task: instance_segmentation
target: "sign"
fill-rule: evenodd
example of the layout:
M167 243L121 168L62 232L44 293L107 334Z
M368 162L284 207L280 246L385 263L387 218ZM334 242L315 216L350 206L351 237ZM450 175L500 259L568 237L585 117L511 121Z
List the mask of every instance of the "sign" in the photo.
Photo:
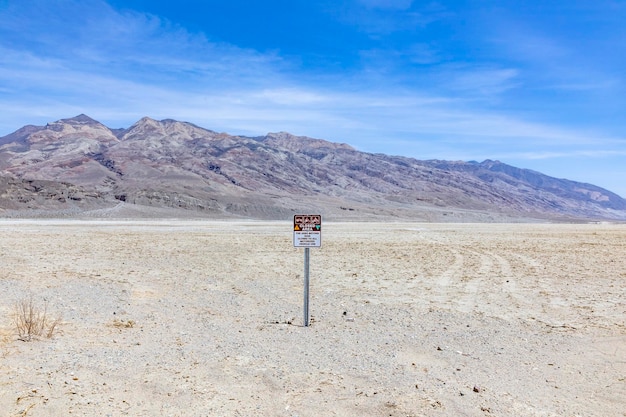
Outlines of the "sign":
M294 235L293 237L294 247L321 247L321 215L294 215Z
M304 318L303 323L305 327L309 327L309 271L310 247L321 247L321 215L294 215L294 235L293 237L294 247L304 247Z

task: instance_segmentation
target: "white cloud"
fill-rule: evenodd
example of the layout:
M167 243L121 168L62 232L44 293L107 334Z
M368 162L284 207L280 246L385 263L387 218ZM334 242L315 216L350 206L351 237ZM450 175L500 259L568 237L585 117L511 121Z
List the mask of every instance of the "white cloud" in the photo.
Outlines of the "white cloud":
M470 67L468 68L457 68L447 72L447 84L449 88L466 92L472 94L491 96L497 95L512 88L517 87L520 83L518 78L519 74L519 70L512 68L506 68L502 69L498 68Z
M329 102L329 98L318 92L301 88L268 88L257 92L252 92L250 95L251 98L257 98L260 104L263 102L269 102L275 105L316 105Z

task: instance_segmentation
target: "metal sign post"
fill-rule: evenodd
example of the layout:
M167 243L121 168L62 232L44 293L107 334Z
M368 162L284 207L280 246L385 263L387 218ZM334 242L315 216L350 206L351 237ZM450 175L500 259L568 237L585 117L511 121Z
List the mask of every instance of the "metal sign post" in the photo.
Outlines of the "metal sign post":
M294 215L294 238L293 236L294 247L304 247L304 317L303 322L305 327L309 327L309 274L310 252L310 247L321 247L321 215Z
M309 327L309 268L310 252L310 248L306 247L304 250L304 317L303 322L305 327Z

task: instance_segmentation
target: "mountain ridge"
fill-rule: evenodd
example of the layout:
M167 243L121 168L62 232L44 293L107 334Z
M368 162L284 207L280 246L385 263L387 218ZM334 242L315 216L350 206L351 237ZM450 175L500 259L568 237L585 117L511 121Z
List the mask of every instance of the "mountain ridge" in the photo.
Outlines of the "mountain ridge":
M151 208L171 209L194 216L234 216L275 219L310 208L327 212L333 218L414 218L429 221L456 219L483 220L526 218L557 220L576 220L593 219L626 220L626 199L595 185L550 177L541 173L491 160L476 162L428 160L361 152L349 145L280 132L254 137L230 135L172 119L156 120L145 116L126 129L111 129L85 114L39 126L27 125L0 139L0 176L22 181L48 181L78 187L88 195L98 196L89 206L116 207L120 204ZM7 187L0 199L0 210L16 210Z

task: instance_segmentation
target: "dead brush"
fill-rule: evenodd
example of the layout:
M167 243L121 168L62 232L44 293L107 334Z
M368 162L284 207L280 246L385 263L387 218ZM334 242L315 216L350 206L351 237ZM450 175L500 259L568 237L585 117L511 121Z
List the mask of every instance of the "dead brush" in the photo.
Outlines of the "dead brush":
M48 316L48 301L45 302L43 308L39 307L34 301L32 296L20 300L15 303L14 312L14 324L18 335L18 339L24 341L30 341L35 337L45 336L47 338L51 338L61 321L61 317L52 319Z
M112 327L119 328L117 329L128 328L132 328L136 325L134 320L122 320L116 319L108 324Z

